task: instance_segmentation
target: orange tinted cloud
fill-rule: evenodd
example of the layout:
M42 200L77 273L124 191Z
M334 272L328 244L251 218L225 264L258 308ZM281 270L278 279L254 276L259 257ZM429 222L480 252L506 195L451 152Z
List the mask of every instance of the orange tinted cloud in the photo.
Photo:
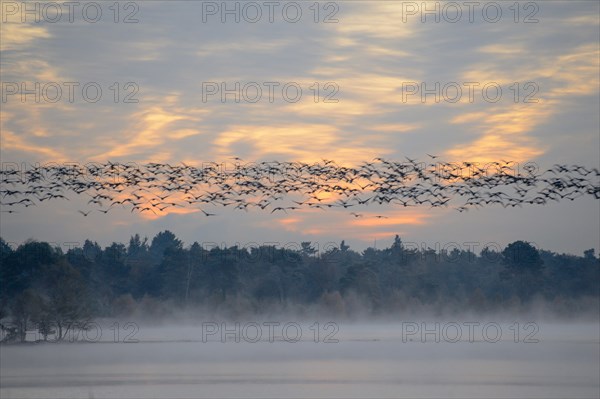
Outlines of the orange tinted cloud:
M155 220L170 214L178 214L183 215L197 213L201 212L200 209L189 208L179 207L170 207L162 211L158 209L154 208L154 212L150 211L146 211L139 213L140 217L144 219L151 220Z
M357 239L363 241L371 241L375 238L392 238L396 234L405 234L406 228L427 225L431 216L421 210L393 209L382 210L380 213L355 211L362 217L356 217L350 214L350 210L342 210L335 207L326 212L315 209L304 209L292 212L280 219L274 221L276 225L290 232L300 233L304 235L315 236L323 238L328 237L343 237L349 239ZM263 226L274 226L272 221ZM385 218L376 218L377 215L385 216Z
M476 112L459 115L450 121L455 124L469 124L474 127L469 129L481 131L479 137L469 143L462 143L446 151L446 159L462 161L467 160L473 162L493 162L502 159L508 159L515 162L530 160L544 153L544 149L541 144L526 134L530 132L552 115L552 103L539 104L514 104L507 109L498 107L486 112Z
M49 160L56 162L62 162L68 159L63 153L52 148L36 145L10 131L6 131L3 129L1 140L1 144L3 151L9 150L12 151L19 151L33 155L38 159Z
M394 226L409 225L423 225L427 223L426 219L430 217L429 215L422 213L416 213L388 214L387 212L380 215L385 217L379 219L377 214L369 213L357 218L350 223L352 226L365 227Z
M256 159L285 158L307 163L322 162L324 156L334 160L340 164L353 164L371 154L379 154L385 151L376 147L361 146L353 145L355 140L349 139L344 133L334 126L322 124L290 124L281 126L270 126L266 125L254 126L233 126L218 135L213 142L218 157L222 159L238 155L236 150L241 144L245 149L249 159ZM358 137L359 142L364 140Z
M51 36L46 27L41 26L37 26L27 23L21 23L19 19L20 16L17 16L17 20L11 22L11 18L8 18L7 22L3 21L0 25L0 32L2 39L0 42L0 51L15 50L19 50L30 44L37 39L50 38Z
M104 141L109 143L107 150L93 157L94 160L102 161L108 159L115 159L133 155L137 155L150 152L154 155L147 161L158 162L165 162L172 161L173 145L178 140L203 133L200 129L182 128L177 127L175 123L182 121L197 123L202 119L200 115L204 111L199 111L192 108L188 109L178 105L178 95L172 95L159 99L163 104L147 106L133 113L130 117L132 126L118 135L113 135Z

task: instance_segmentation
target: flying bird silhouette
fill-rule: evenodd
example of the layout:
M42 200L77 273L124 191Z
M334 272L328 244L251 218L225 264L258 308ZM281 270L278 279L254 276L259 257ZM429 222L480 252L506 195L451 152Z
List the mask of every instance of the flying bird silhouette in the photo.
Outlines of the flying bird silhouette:
M249 163L224 174L217 162L198 168L184 164L150 163L142 165L116 163L111 161L84 167L53 165L32 167L26 171L0 170L0 197L4 200L1 205L9 208L28 207L47 201L69 200L68 195L89 194L88 205L95 206L98 211L107 214L113 206L120 205L138 213L159 211L166 212L171 208L187 207L198 203L246 210L258 209L272 213L293 211L304 208L325 210L373 205L446 207L450 205L461 213L471 208L497 205L507 208L526 206L539 206L558 201L572 201L584 197L600 198L600 173L598 169L580 165L555 164L550 169L525 168L520 172L507 160L492 162L493 168L479 167L473 162L427 164L407 157L408 163L378 158L352 166L339 166L335 161L323 159L321 163L285 162L277 161ZM439 155L425 154L432 159L438 159ZM91 211L79 211L85 218ZM203 210L204 216L216 216ZM109 203L108 208L102 209L103 203ZM3 213L15 213L12 208ZM363 215L353 211L352 216Z

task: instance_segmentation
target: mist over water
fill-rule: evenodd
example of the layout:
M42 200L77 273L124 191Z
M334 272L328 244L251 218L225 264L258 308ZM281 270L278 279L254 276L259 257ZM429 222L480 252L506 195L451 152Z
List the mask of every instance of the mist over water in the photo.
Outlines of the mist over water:
M169 231L157 235L169 239L161 259L152 254L160 248L158 238L143 247L147 264L142 268L138 262L129 266L108 255L118 244L99 250L94 258L78 257L77 249L64 254L44 243L30 242L15 249L4 248L2 273L6 286L0 324L0 397L5 398L403 398L598 398L600 393L600 335L598 291L598 261L592 249L580 257L541 252L520 240L504 249L502 263L488 263L485 251L478 257L462 254L477 261L449 263L430 256L404 257L405 248L398 235L392 248L355 253L342 243L328 255L337 262L325 262L323 258L294 250L282 254L297 259L296 263L268 257L249 265L239 257L210 256L195 265L179 255L203 250L194 244L188 249ZM530 256L512 256L516 246ZM214 250L226 253L237 249Z
M103 335L89 333L87 342L79 337L79 342L6 345L2 347L0 397L5 398L123 398L143 397L164 398L289 398L293 397L348 398L420 398L443 397L468 398L597 398L600 393L600 329L596 321L534 322L523 320L462 318L442 319L413 317L402 321L332 322L336 328L325 329L326 322L319 320L267 319L238 321L207 321L183 324L134 323L139 328L132 337L130 328L124 335L123 323L118 321L118 337L114 320L99 320L97 326Z

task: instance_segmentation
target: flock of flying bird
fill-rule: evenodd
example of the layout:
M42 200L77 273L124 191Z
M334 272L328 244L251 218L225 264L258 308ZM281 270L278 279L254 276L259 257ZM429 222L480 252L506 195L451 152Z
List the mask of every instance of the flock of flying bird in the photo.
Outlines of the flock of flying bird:
M132 212L163 214L168 213L170 208L196 207L206 216L216 216L205 210L212 206L229 207L242 210L257 209L272 213L284 213L299 209L323 209L338 208L355 211L349 214L357 218L365 216L357 211L361 206L378 205L446 207L451 205L460 212L476 207L495 205L510 207L529 205L542 205L552 201L571 200L586 196L600 199L600 173L598 169L575 165L557 165L542 171L534 164L519 166L507 161L494 162L484 165L467 162L458 163L434 162L437 156L429 155L429 163L406 158L402 163L379 158L354 167L340 166L329 160L311 164L299 162L265 162L241 164L241 158L233 158L235 163L206 163L199 167L178 164L150 163L139 165L132 163L96 163L84 165L39 165L21 169L1 168L0 203L3 212L10 213L51 200L69 200L74 195L88 195L87 208L79 211L84 217L95 211L106 214L117 207L125 207ZM370 217L383 218L387 216L377 215Z

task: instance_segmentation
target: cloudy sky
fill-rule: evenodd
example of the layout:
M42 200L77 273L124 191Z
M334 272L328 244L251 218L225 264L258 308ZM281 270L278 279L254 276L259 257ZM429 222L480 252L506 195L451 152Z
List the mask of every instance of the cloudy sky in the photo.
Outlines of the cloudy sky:
M278 160L312 162L331 159L342 165L356 165L377 157L404 161L406 156L426 161L428 152L450 162L484 162L507 160L520 164L535 162L542 170L558 162L598 167L600 157L599 110L600 2L480 2L472 8L463 2L419 2L382 1L290 2L235 2L157 1L78 3L71 9L63 3L31 3L26 11L21 2L2 1L1 38L1 157L3 166L55 163L122 162L160 162L201 166L203 162L234 163L233 156L249 162ZM503 246L519 238L553 251L577 253L600 246L600 212L598 201L587 197L573 202L516 208L488 207L461 213L452 208L373 206L360 210L368 217L357 220L346 210L299 210L288 214L215 208L218 217L208 218L197 208L177 209L159 217L118 208L106 215L96 212L84 218L76 210L85 209L88 198L73 198L69 201L47 202L12 214L2 213L2 238L19 244L30 237L63 245L89 238L106 245L113 241L125 241L135 232L151 237L168 228L189 244L194 241L223 244L315 242L320 248L344 238L355 249L388 246L396 233L406 241L434 248L451 243L475 243L477 251L489 242ZM23 94L23 88L40 94ZM368 218L385 214L387 219Z

